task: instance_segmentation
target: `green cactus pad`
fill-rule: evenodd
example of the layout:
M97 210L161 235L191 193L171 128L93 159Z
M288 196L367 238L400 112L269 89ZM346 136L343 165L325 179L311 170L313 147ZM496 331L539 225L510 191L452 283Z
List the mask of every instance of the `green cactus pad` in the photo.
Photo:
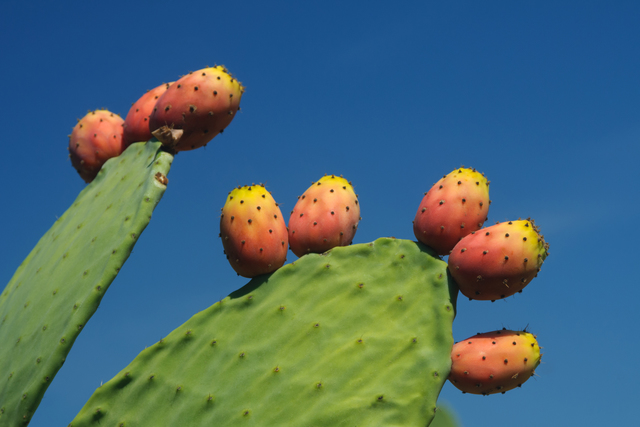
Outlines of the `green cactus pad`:
M447 406L438 405L435 417L429 427L462 427L458 421L455 413L451 407Z
M446 263L437 258L427 247L410 241L383 238L371 243L336 248L322 255L309 254L269 275L259 276L228 297L197 314L162 340L141 352L135 360L114 378L98 388L71 424L75 427L94 425L127 427L169 425L208 426L426 426L433 418L437 398L451 367L452 329L458 287L447 273Z
M168 173L173 157L161 151L159 142L133 143L122 155L107 161L94 181L83 190L73 204L54 224L20 266L0 296L0 417L0 426L15 426L28 424L44 393L63 363L80 331L96 310L104 294L126 260L138 238L149 222L152 213L167 187L158 180Z

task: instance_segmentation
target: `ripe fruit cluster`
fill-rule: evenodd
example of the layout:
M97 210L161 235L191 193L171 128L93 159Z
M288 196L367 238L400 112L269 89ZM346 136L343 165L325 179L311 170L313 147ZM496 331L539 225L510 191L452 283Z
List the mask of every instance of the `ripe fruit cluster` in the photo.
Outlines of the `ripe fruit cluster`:
M459 168L437 181L425 195L418 209L413 224L415 237L421 242L435 249L439 255L449 255L448 262L450 272L458 284L461 292L470 299L491 300L505 298L521 291L536 276L548 254L548 245L532 219L503 222L483 229L491 202L489 195L489 181L475 169Z
M288 229L285 224L278 206L263 185L239 187L230 192L223 208L220 223L220 235L227 258L237 274L246 277L252 277L273 272L285 263L288 247L299 257L309 253L322 253L338 246L345 246L351 244L360 220L360 208L357 197L350 182L342 177L331 175L323 177L312 185L298 200L290 216Z
M439 180L425 195L420 204L413 223L414 232L418 240L434 249L441 255L450 254L448 260L449 268L462 293L471 299L494 301L520 292L536 276L548 254L548 246L532 219L503 222L483 229L491 201L489 197L489 181L475 169L459 168ZM351 183L341 177L330 174L313 183L298 200L290 216L287 235L287 245L298 258L308 253L321 253L337 246L349 245L353 240L360 218L360 205ZM249 206L257 205L259 210L265 194L260 191L249 192L250 187L240 187L230 193L223 210L221 229L228 228L224 233L225 250L232 265L240 275L250 277L271 272L284 263L286 254L281 251L261 255L262 259L271 256L272 260L263 267L247 268L253 259L238 249L238 242L253 247L264 248L268 247L257 234L248 237L246 232L266 226L249 221L230 228L229 218L235 218ZM242 204L237 204L237 193L243 191ZM273 227L268 225L270 235ZM274 215L281 217L279 210Z
M491 201L489 197L489 181L474 169L459 168L439 180L425 195L418 209L414 222L414 233L418 240L434 249L441 255L448 255L448 268L463 295L470 299L495 301L522 291L537 275L548 253L549 246L532 219L510 221L483 228ZM458 388L464 392L484 395L507 391L519 386L531 376L540 362L540 349L535 336L525 331L509 331L505 330L476 335L458 343L452 349L452 368L449 379Z
M95 177L102 166L109 158L119 156L131 143L149 140L154 136L174 152L190 150L204 146L227 127L240 109L240 101L245 88L222 66L205 68L191 73L174 82L163 84L149 91L133 104L125 120L106 110L97 110L86 115L76 126L70 136L69 149L72 164L86 182L91 182Z

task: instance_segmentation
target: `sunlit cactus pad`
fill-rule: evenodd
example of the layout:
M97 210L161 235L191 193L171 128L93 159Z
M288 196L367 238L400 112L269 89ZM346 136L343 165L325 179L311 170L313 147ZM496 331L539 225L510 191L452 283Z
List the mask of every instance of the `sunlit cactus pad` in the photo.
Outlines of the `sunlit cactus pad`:
M162 340L145 350L113 379L98 388L71 425L75 427L92 425L129 427L170 425L199 426L426 426L433 418L437 398L451 367L450 353L453 343L451 328L455 313L457 286L447 274L446 265L424 246L410 241L383 238L371 243L336 248L323 255L309 254L269 275L260 276L226 298L197 314Z
M167 187L158 180L168 173L173 157L160 151L161 144L157 142L132 144L121 156L108 160L95 180L84 189L70 208L54 224L20 266L0 296L0 417L0 426L25 425L29 422L45 391L62 365L77 336L97 308L104 294L127 258L140 235L149 222L152 213Z

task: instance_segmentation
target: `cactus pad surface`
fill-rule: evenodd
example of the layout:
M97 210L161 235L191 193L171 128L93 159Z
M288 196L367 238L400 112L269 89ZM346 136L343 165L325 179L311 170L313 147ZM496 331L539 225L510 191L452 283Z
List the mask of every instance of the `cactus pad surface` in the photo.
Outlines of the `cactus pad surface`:
M436 414L434 418L429 427L462 427L458 421L454 411L450 407L446 406L438 406Z
M74 427L99 425L104 426L213 425L236 426L426 426L434 416L437 398L451 367L452 325L458 288L447 272L446 264L424 245L406 240L382 238L372 243L335 248L324 254L309 254L269 275L258 276L242 288L197 314L162 340L143 351L113 379L99 387L70 425Z
M104 294L126 260L140 235L149 222L152 212L167 188L159 178L166 179L173 157L161 151L159 142L133 143L123 154L107 161L93 182L84 189L72 205L53 225L19 267L0 296L0 407L0 426L27 425L50 383L60 368L79 333L97 308Z

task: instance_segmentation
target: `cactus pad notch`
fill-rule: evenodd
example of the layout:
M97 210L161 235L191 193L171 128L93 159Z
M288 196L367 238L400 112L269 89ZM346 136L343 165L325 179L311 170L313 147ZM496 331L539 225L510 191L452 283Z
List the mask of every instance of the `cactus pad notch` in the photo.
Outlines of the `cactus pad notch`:
M371 243L336 248L322 255L307 255L269 275L259 276L228 297L196 315L159 342L141 352L131 364L97 390L70 425L74 427L94 425L136 426L181 425L269 426L273 425L328 426L426 426L434 416L437 397L451 368L452 328L458 287L447 273L446 263L437 258L425 245L409 241L383 238Z
M126 260L140 235L148 224L154 209L164 193L166 186L159 177L165 179L173 159L171 155L161 151L161 143L156 142L134 143L121 155L107 161L93 182L83 189L73 204L53 225L19 267L0 296L0 371L0 425L13 426L28 424L49 385L62 365L75 340L86 323L96 310L104 294Z

